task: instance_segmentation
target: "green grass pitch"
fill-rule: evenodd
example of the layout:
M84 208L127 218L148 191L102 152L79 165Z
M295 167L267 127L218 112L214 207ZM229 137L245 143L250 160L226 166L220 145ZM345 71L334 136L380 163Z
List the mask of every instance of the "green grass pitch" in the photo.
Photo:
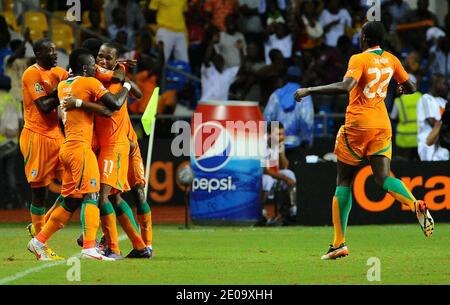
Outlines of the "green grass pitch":
M25 249L29 239L24 224L0 224L0 284L214 284L256 284L260 285L295 284L450 284L450 224L437 224L433 237L427 240L417 225L350 226L347 238L351 256L335 261L321 261L320 257L327 248L333 233L332 227L233 228L227 227L196 227L186 230L176 226L161 225L154 227L154 242L155 256L150 260L125 260L113 262L81 261L81 282L68 282L66 275L70 267L65 261L57 264L36 261L33 255ZM79 224L73 223L56 234L50 242L51 247L66 258L81 252L75 242L80 232ZM369 282L366 275L372 266L367 264L370 257L376 257L380 260L381 281ZM127 239L121 242L122 251L126 254L132 247Z

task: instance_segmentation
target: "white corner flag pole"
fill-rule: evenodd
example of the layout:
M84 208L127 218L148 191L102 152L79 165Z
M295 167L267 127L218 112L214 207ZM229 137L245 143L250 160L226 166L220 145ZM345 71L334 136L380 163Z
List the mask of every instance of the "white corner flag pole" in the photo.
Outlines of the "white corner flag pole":
M151 129L151 133L149 137L149 140L147 153L145 171L145 179L146 183L145 188L145 197L147 201L148 190L150 181L149 182L150 172L151 162L153 143L154 139L155 127L156 119L154 119L152 123Z

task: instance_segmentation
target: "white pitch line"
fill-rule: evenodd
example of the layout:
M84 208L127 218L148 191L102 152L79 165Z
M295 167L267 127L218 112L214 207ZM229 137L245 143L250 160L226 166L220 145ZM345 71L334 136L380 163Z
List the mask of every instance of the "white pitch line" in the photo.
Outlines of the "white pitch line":
M0 285L3 285L8 283L19 279L25 277L30 274L40 272L40 271L45 269L50 268L66 263L67 260L61 260L55 262L47 263L43 265L36 267L28 269L24 271L19 272L14 275L0 279ZM119 241L122 241L128 237L126 235L122 235L119 237ZM78 256L79 258L80 254L79 252L76 253L70 256L71 257Z

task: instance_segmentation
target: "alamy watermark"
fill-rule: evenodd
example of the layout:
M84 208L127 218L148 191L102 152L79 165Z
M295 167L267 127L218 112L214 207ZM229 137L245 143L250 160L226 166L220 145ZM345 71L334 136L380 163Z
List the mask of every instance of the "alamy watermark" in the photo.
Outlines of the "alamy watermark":
M67 270L66 275L66 277L67 281L72 282L77 281L81 281L81 262L79 258L75 256L68 258L66 265L68 266L72 266Z
M81 1L79 0L67 0L66 3L67 6L69 6L69 8L66 13L66 15L64 19L71 22L77 21L81 21Z
M371 266L370 267L367 272L367 280L370 282L380 282L381 280L381 262L379 258L375 257L370 257L367 261L367 266Z
M381 0L367 0L368 9L367 14L367 20L370 21L381 21Z
M278 154L283 151L284 142L280 142L280 131L279 122L275 121L271 122L250 120L244 122L240 120L216 121L203 121L203 115L195 112L191 124L186 121L177 121L172 124L171 131L175 136L171 144L171 152L174 157L192 157L196 159L200 159L231 156L238 158L243 158L260 159L263 167L270 167L278 165Z

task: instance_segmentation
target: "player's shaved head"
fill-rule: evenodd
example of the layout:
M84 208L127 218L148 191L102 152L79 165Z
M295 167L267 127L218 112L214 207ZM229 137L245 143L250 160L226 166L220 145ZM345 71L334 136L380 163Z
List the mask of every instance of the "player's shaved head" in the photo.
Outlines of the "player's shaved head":
M375 46L380 45L383 43L385 34L385 29L383 23L379 21L372 21L364 24L361 35L362 35L361 39L363 43L364 43L370 48ZM364 50L364 45L363 48Z
M33 51L36 56L37 56L37 54L41 52L44 48L49 46L49 45L53 43L51 39L47 38L43 38L34 42L33 47Z
M36 41L33 45L33 50L36 57L36 60L38 64L46 69L50 69L52 67L56 66L57 62L57 57L56 46L53 41L47 38L43 38Z
M70 54L69 61L69 65L75 75L95 76L95 60L90 51L90 50L84 48L80 48L75 50Z

